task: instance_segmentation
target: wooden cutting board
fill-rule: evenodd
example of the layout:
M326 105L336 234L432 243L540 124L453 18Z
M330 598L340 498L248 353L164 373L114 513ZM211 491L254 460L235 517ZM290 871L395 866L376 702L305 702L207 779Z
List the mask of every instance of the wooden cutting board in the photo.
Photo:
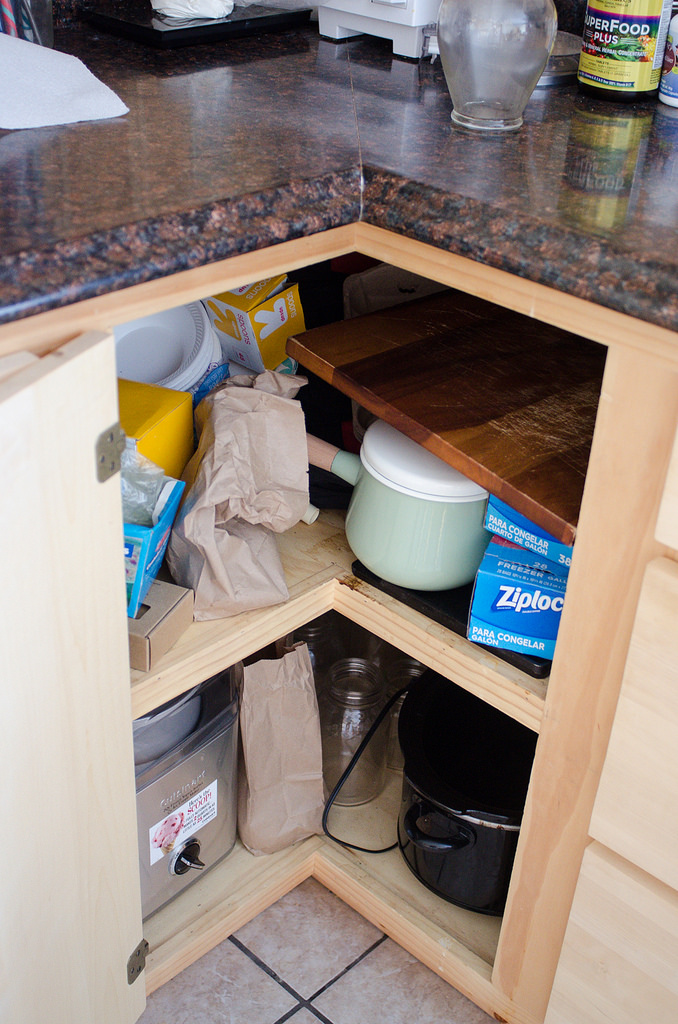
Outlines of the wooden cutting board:
M565 543L573 543L579 513L603 375L606 348L572 334L462 292L451 290L416 301L307 331L288 339L287 350L299 363L440 457Z

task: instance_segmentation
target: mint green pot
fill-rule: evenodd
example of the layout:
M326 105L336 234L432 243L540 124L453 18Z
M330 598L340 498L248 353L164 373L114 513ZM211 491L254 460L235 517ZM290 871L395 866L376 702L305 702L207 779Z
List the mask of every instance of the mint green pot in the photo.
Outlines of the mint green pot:
M473 581L490 536L483 526L486 506L487 492L423 448L383 422L376 422L366 430L360 457L340 451L332 462L332 472L355 486L346 516L346 535L351 550L368 569L388 582L411 589L435 591L461 586Z

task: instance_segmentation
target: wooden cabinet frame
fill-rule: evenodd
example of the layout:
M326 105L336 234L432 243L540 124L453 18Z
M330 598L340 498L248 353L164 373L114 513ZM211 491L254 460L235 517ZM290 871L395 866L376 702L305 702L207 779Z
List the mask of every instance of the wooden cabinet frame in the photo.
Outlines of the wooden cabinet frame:
M150 991L311 874L499 1020L535 1024L543 1020L587 835L591 810L611 725L645 563L667 550L653 536L678 417L678 346L675 333L365 224L356 224L241 256L35 316L0 328L0 355L24 348L43 355L91 327L102 328L262 277L356 251L470 292L608 346L608 356L569 585L552 672L547 691L482 651L352 579L341 526L330 514L312 527L301 526L280 539L292 596L286 604L215 623L195 623L153 674L133 674L132 711L137 716L327 609L336 608L540 732L536 756L506 912L494 940L460 938L425 900L395 891L388 874L319 837L270 858L252 858L240 849L147 923L151 952L147 974ZM490 958L476 953L489 942L495 948ZM474 932L472 923L460 927L463 934Z

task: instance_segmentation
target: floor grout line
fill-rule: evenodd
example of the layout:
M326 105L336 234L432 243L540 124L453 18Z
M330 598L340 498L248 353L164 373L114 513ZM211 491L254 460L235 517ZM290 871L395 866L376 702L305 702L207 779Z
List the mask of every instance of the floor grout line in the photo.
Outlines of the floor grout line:
M386 940L387 936L384 934L361 954L352 961L352 962L318 990L309 998L309 1003L317 998L344 976L354 967L363 960Z
M286 982L271 968L259 957L233 935L227 939L250 959L254 963L266 973L271 979L275 981L291 995L301 1003L305 1002L304 998Z
M319 1010L309 1004L300 1004L289 1011L278 1019L274 1024L283 1024L296 1014L301 1008L304 1008L323 1024L334 1024L331 1020L323 1015Z
M304 1008L323 1024L334 1024L331 1020L323 1015L321 1011L312 1005L313 1001L320 996L377 948L386 941L387 935L383 933L380 937L350 963L316 991L309 998L305 998L283 979L268 965L242 942L233 935L229 936L228 940L290 995L297 1000L297 1005L277 1019L273 1024L283 1024L297 1013L300 1009Z

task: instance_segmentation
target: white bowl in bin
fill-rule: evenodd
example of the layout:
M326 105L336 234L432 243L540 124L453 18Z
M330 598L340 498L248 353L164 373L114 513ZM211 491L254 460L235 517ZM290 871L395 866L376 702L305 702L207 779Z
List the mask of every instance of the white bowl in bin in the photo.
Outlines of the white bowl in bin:
M202 699L197 686L182 696L166 704L133 722L134 759L135 765L144 764L158 759L191 734L197 725L200 716Z

